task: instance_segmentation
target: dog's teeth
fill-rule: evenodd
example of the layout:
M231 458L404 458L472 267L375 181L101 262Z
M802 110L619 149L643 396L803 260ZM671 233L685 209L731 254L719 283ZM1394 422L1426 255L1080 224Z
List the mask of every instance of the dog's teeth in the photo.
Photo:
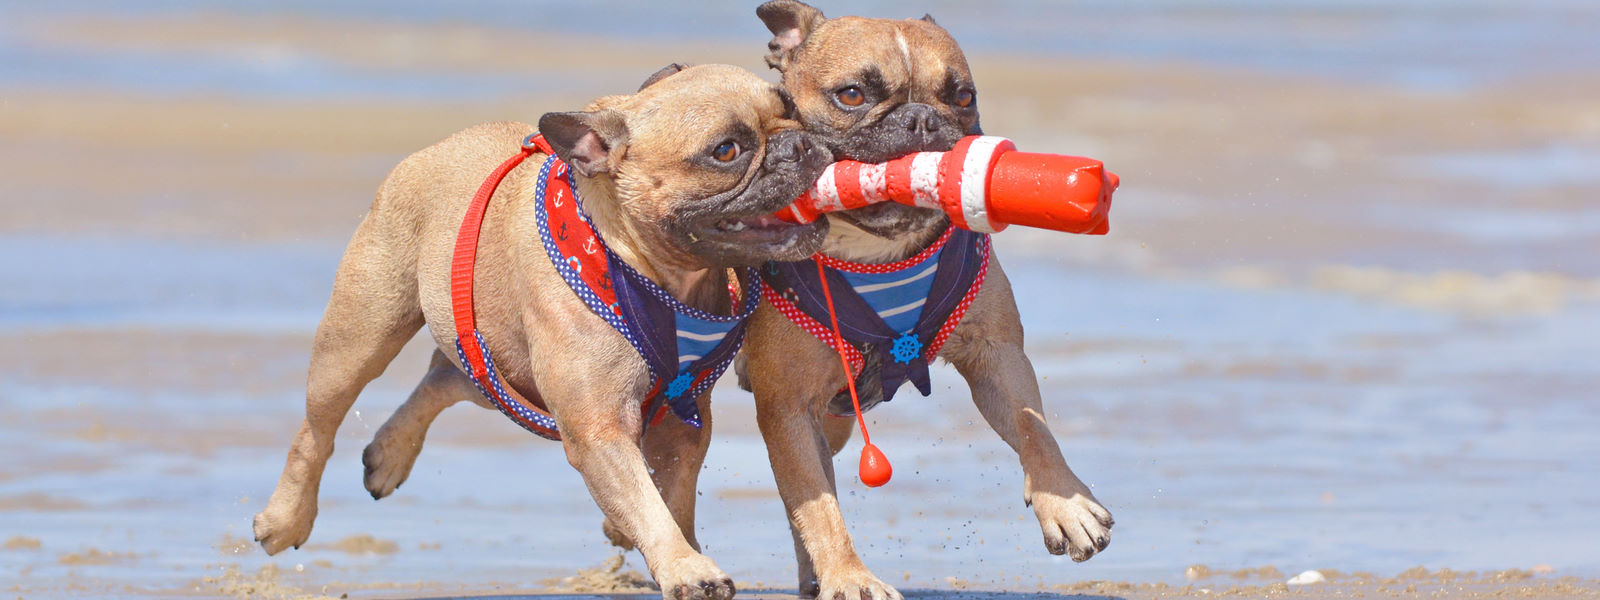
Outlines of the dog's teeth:
M760 227L764 224L759 222L752 224L746 219L726 219L716 222L714 226L717 230L727 232L741 232L754 227Z

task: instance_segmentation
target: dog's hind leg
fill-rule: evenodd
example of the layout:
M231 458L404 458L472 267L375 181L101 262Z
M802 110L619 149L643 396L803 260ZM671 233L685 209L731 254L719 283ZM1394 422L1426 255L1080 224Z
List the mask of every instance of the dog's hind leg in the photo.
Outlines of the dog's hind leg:
M469 377L444 352L435 349L428 371L404 403L385 421L363 452L364 485L375 500L387 496L406 481L423 446L428 429L442 411L458 402L467 401L487 405Z
M864 564L855 549L839 505L832 457L848 440L850 427L840 425L841 419L825 415L828 402L845 382L838 355L829 347L812 339L776 313L758 313L752 320L747 349L759 425L796 544L800 597L899 600L902 594L875 576ZM775 347L772 340L799 340Z
M389 243L375 213L370 213L358 229L338 269L330 299L313 344L308 380L305 418L291 446L283 473L264 510L255 517L253 525L255 536L267 553L275 554L290 546L298 547L308 539L317 511L317 497L323 470L334 448L335 433L359 393L372 379L376 378L425 321L417 295L414 249Z
M1110 513L1097 501L1088 487L1072 472L1046 423L1038 382L1030 362L1023 350L1022 326L1010 287L997 262L991 263L986 284L965 319L953 332L943 354L968 381L976 406L987 422L1018 454L1024 473L1024 501L1032 506L1042 528L1046 547L1053 554L1068 554L1074 561L1085 561L1107 546L1113 521Z

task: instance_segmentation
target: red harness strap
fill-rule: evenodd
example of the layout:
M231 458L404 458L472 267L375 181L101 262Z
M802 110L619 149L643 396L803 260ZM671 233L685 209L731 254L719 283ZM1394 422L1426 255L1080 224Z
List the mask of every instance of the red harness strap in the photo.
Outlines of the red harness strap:
M478 337L474 314L473 282L477 248L483 220L490 200L506 175L534 153L553 154L553 149L542 136L534 135L525 140L520 151L497 167L486 179L475 194L466 212L457 238L451 269L451 291L452 309L460 352L474 379L486 390L490 385L490 369L476 340ZM501 388L514 401L542 416L549 417L548 412L522 396L506 382ZM519 423L546 437L556 440L560 439L559 433L554 430L518 419ZM514 414L510 407L501 407L509 416ZM495 372L494 377L504 383L504 378ZM498 401L492 393L488 393L491 400Z

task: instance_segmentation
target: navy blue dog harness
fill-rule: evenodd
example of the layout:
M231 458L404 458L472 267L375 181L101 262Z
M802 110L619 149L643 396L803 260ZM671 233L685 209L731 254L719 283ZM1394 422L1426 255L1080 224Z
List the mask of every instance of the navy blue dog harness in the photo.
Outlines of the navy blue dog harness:
M771 263L765 267L763 297L793 322L832 348L837 347L829 321L828 310L815 262L822 262L833 297L846 354L856 378L870 362L881 367L881 396L864 392L862 411L889 400L907 380L925 397L931 393L928 367L981 289L990 257L990 236L951 227L933 244L909 259L889 264L853 263L818 254L807 260L790 263ZM829 409L835 414L851 414L847 397L842 404L836 400Z
M570 171L536 134L524 141L524 151L491 176L479 193L484 205L501 177L533 151L551 154L542 166L535 184L535 220L543 246L556 270L585 305L625 338L647 364L652 386L642 404L646 426L659 421L668 409L684 422L696 427L702 424L695 399L712 386L731 363L743 341L746 320L759 303L761 283L756 268L741 269L737 284L729 283L736 315L716 315L685 305L612 252L581 206ZM482 210L476 197L457 245L455 272L466 271L466 298L452 281L458 328L458 352L467 371L484 395L511 419L541 437L560 440L554 419L541 407L510 391L494 368L488 347L475 329L469 331L475 344L464 345L463 300L467 326L471 325L470 272ZM473 248L462 248L469 232Z

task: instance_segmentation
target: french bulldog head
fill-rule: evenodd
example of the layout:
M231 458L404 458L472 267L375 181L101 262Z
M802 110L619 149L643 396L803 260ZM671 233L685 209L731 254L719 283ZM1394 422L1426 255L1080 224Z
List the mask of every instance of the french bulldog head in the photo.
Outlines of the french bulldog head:
M782 73L784 86L792 96L805 130L818 136L836 156L875 164L920 151L948 151L964 136L981 134L975 85L963 53L949 33L928 17L900 20L855 17L825 18L819 10L796 0L773 0L758 7L757 14L775 36L768 44L767 64ZM891 238L943 225L947 218L941 212L887 202L835 214L871 234Z
M541 117L538 128L576 175L609 191L624 224L637 238L691 267L725 267L798 260L816 252L828 231L826 224L793 225L770 216L807 191L833 157L817 136L802 130L787 92L740 68L724 65L670 66L652 76L636 94L600 98L582 112L548 113Z

